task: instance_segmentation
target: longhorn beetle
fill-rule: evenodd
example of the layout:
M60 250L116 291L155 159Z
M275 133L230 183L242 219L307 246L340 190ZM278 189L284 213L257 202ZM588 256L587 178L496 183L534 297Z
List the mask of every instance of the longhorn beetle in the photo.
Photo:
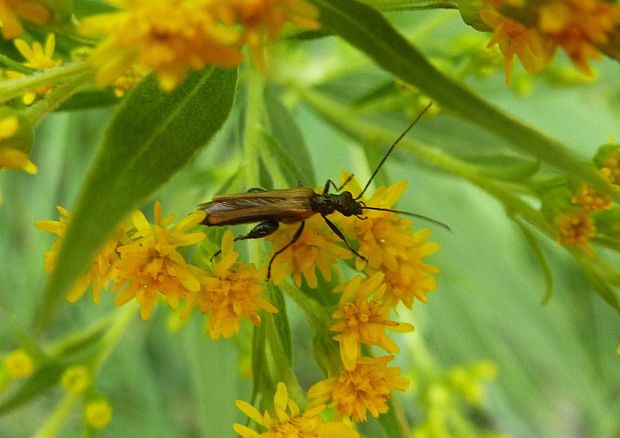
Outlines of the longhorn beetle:
M327 216L337 211L345 216L355 216L361 219L365 219L362 215L364 210L386 211L420 218L451 230L446 224L419 214L397 210L368 206L360 200L374 178L395 147L413 127L433 103L429 103L393 143L370 177L363 189L355 198L350 191L341 191L354 176L349 176L339 188L330 178L326 181L322 193L316 193L312 188L304 187L290 189L270 190L254 188L245 193L217 196L211 201L197 207L205 212L207 217L201 223L208 226L222 226L260 222L246 234L236 237L234 241L241 240L263 238L276 231L280 223L290 223L301 222L290 242L283 247L275 251L269 262L267 273L267 281L271 275L271 268L275 258L295 243L302 234L306 219L316 214L320 215L332 231L342 240L349 250L362 260L367 261L365 257L353 249L342 232ZM328 193L331 186L339 193L334 194ZM218 256L219 251L213 257Z

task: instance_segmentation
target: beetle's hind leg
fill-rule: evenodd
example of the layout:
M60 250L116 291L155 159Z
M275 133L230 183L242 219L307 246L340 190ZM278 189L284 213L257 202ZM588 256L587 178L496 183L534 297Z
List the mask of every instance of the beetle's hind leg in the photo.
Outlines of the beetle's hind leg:
M301 221L301 223L299 227L296 231L293 237L289 243L280 249L275 252L271 258L268 265L267 276L267 281L269 281L271 276L271 271L272 265L276 257L298 241L303 231L305 225L305 221Z
M262 222L258 224L247 233L243 235L238 236L234 238L234 241L243 240L253 239L257 239L265 237L271 234L277 230L279 225L278 221L272 220L268 220ZM221 250L219 250L215 253L214 253L210 260L212 260L221 254Z

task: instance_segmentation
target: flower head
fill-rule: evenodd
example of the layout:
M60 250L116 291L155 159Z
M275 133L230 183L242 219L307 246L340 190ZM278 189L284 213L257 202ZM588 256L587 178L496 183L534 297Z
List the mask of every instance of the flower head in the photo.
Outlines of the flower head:
M30 354L28 354L24 349L19 349L11 352L4 359L4 366L10 376L16 379L21 378L29 377L34 373L35 367L34 362Z
M191 1L165 0L144 1L138 0L115 0L114 5L120 7L118 11L92 16L83 20L80 27L84 34L105 37L91 55L91 61L99 70L98 81L105 85L111 83L126 72L136 63L157 73L162 88L170 90L184 78L187 69L200 69L209 63L225 66L233 66L239 63L241 56L239 52L239 35L235 29L222 25L214 0L195 0Z
M569 246L574 246L579 247L585 250L592 251L589 245L589 240L596 234L596 229L590 214L584 210L575 210L557 215L556 222L558 229L560 243Z
M19 35L24 31L19 19L21 18L29 22L40 25L49 21L51 17L50 11L39 2L35 0L0 0L0 27L2 27L2 32L5 39L12 39Z
M243 27L242 41L248 44L252 52L252 56L259 70L265 72L266 64L264 57L264 44L275 40L285 24L289 22L307 29L318 29L320 26L318 22L318 10L310 4L302 0L229 0L230 12L236 16L236 21Z
M318 284L316 273L316 267L327 281L331 281L331 267L340 259L347 259L352 257L352 253L340 245L341 240L326 226L322 218L318 215L314 215L305 221L304 229L298 240L275 258L271 272L274 283L279 284L283 282L285 277L291 274L297 287L301 285L302 275L310 287L316 288ZM272 244L271 258L275 252L282 249L291 242L300 225L296 224L283 224L271 238Z
M410 324L395 322L390 317L391 307L374 298L383 295L386 287L383 283L384 275L378 271L368 279L364 281L361 276L357 276L341 287L342 293L338 307L332 316L335 321L330 330L339 333L333 338L339 342L341 358L346 369L350 370L354 369L361 354L361 344L376 345L387 352L394 353L400 350L394 341L387 335L386 330L402 332L412 331L414 327Z
M91 374L87 367L83 365L76 365L70 367L65 370L61 378L62 385L70 394L77 395L83 393L91 383Z
M381 211L365 210L366 220L360 220L354 217L339 220L346 234L359 241L359 252L368 258L367 264L361 259L356 259L356 269L363 269L370 275L376 272L383 272L387 288L381 297L385 303L394 306L401 301L410 308L415 298L426 302L426 294L436 289L436 282L433 276L439 269L424 262L423 258L432 254L439 249L439 244L427 241L431 231L424 229L413 232L411 222L402 218L396 213ZM369 200L364 201L369 207L392 208L406 188L406 182L400 181L389 187L379 187ZM353 191L357 191L356 182L352 180Z
M204 217L204 212L199 211L192 213L172 227L174 215L162 217L161 205L158 201L154 207L155 220L152 225L141 212L136 211L132 214L131 219L136 230L131 236L132 242L119 247L117 250L120 255L120 259L117 264L117 276L116 289L124 287L115 300L116 305L122 305L135 298L141 304L141 315L144 320L151 316L156 299L161 294L172 308L177 309L180 299L188 300L191 294L200 290L200 277L203 272L196 267L188 264L176 248L196 244L205 238L204 232L189 232L192 228L201 222Z
M112 414L112 410L108 401L104 399L101 400L91 401L86 404L85 409L85 416L87 424L98 430L104 429L108 425L111 420Z
M357 360L356 367L352 370L344 370L338 375L319 382L309 389L308 396L316 403L325 403L330 400L329 406L335 408L338 418L349 417L358 422L366 421L368 411L374 418L388 411L387 401L394 389L403 390L407 388L409 382L400 376L400 368L387 366L388 362L392 360L394 356L385 356L376 358L361 358Z
M327 422L319 415L324 409L325 405L318 405L311 408L302 413L299 405L289 398L285 383L279 382L275 393L272 412L266 411L262 414L253 405L241 400L237 400L236 405L241 411L265 430L261 433L241 424L234 424L233 429L244 438L283 438L287 437L308 438L356 438L360 435L348 425L340 422Z
M491 9L485 9L480 12L481 20L495 30L494 33L487 46L488 48L498 45L504 57L504 64L505 80L506 84L510 84L512 80L513 58L516 55L520 60L525 69L530 73L536 73L542 70L549 62L553 53L553 47L534 29L530 29L518 22Z
M42 46L37 40L30 45L24 40L20 39L16 39L14 43L18 51L25 59L24 65L34 69L41 70L55 67L61 64L62 60L54 60L53 57L55 46L55 38L54 34L49 34L46 39L45 46ZM22 99L25 105L29 105L35 100L37 96L43 96L51 92L52 87L45 85L25 94ZM13 71L8 71L6 75L10 78L19 78L24 74Z
M67 295L67 300L72 303L80 299L88 287L92 285L92 301L98 304L100 300L100 290L107 287L110 281L114 281L117 277L117 265L119 258L118 248L128 240L126 233L126 224L121 224L95 256L90 268L86 274L78 279ZM54 268L70 218L70 214L64 207L56 206L61 217L58 221L48 220L42 220L35 222L35 226L43 231L55 234L59 237L44 255L45 265L45 271L49 273Z
M194 298L199 309L208 315L208 326L209 334L212 338L229 337L239 331L241 318L247 318L258 326L260 322L259 310L263 310L272 313L276 313L277 309L262 297L264 272L251 265L238 261L239 254L234 250L234 244L232 232L226 230L222 242L221 258L214 266L211 272L203 276L201 280L201 288Z
M20 149L15 148L15 146L21 146L22 135L20 133L20 119L15 115L7 115L4 117L0 118L0 168L6 167L6 168L22 170L30 174L36 174L38 170L35 164L29 158L27 153ZM18 144L12 144L16 142Z

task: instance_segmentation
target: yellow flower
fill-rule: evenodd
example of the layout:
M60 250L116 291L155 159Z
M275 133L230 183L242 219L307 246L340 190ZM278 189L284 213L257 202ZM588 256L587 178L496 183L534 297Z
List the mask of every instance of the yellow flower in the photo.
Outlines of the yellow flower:
M601 170L604 172L604 177L612 184L620 184L620 149L616 149L609 154L605 159L602 164Z
M77 366L72 366L65 370L61 378L61 384L67 391L73 395L78 395L84 392L91 383L91 375L87 367L83 365L75 365Z
M577 210L557 215L556 222L558 229L560 243L569 246L577 246L589 252L593 252L589 245L589 240L595 235L596 231L592 218L585 210Z
M400 332L412 331L414 327L410 324L397 322L390 319L391 307L373 298L375 296L381 296L384 292L386 287L383 283L384 275L378 272L373 275L367 280L363 280L361 276L355 276L351 281L341 286L342 294L337 309L331 317L337 322L331 326L329 330L340 333L333 337L339 344L341 358L346 369L351 370L355 368L356 362L361 355L361 344L376 345L387 352L394 353L400 351L395 342L391 340L385 331L387 329Z
M616 26L620 24L620 8L612 2L601 0L555 0L557 1L546 2L540 6L537 26L540 32L556 44L564 49L576 67L584 74L592 77L592 71L588 63L589 60L600 57L597 47L604 44L608 41L608 35L613 32Z
M114 82L114 90L115 96L119 98L123 96L131 89L135 86L143 79L147 72L143 67L137 64L135 64L117 79Z
M238 261L239 254L234 249L233 233L228 230L223 236L221 258L214 266L212 272L202 277L202 286L196 298L198 308L208 315L208 329L210 337L216 339L222 336L226 338L230 337L239 331L241 318L247 318L255 324L260 324L259 310L263 310L272 313L276 313L277 309L262 297L264 272L250 265Z
M132 242L117 248L121 259L117 262L118 278L114 289L118 289L125 283L124 288L114 300L115 304L122 305L135 298L141 304L141 319L150 319L157 296L161 293L173 309L177 309L180 299L188 300L191 293L197 292L200 288L199 277L203 274L200 269L186 263L182 255L177 251L178 247L193 245L203 240L206 235L202 232L187 232L204 219L204 212L198 211L191 214L172 227L171 224L174 220L174 214L162 218L161 204L157 201L154 206L154 224L150 224L141 211L136 211L131 215L131 220L136 230L131 236Z
M325 403L331 399L329 406L335 408L339 419L350 416L356 422L366 421L368 411L374 418L388 411L387 401L394 389L403 390L407 388L409 382L400 376L400 367L388 367L387 363L392 360L394 356L386 356L376 358L364 358L358 359L357 364L354 370L344 370L338 375L319 382L309 389L308 396L316 403Z
M10 376L16 379L21 378L30 377L34 372L35 368L33 359L24 349L19 349L13 351L6 356L4 360L4 366Z
M183 80L188 69L200 70L208 64L224 66L234 66L240 62L241 56L239 52L240 38L238 31L231 26L224 26L218 12L219 8L216 0L155 0L151 1L133 0L115 0L110 2L121 9L117 11L91 16L82 21L80 28L83 34L106 37L91 54L90 60L98 69L98 83L105 85L110 84L130 69L134 64L138 64L145 69L155 71L163 89L170 90Z
M484 9L480 12L480 16L483 22L494 29L494 33L487 46L488 48L498 45L504 57L505 84L510 84L512 80L513 58L516 55L520 60L525 69L530 73L536 73L542 70L550 61L553 53L553 48L535 29L530 29L518 22L508 17L505 17L495 10L489 9Z
M228 4L231 12L235 17L235 22L239 23L243 29L242 41L250 46L253 59L260 71L265 72L266 68L264 53L264 44L275 41L285 24L289 22L305 29L317 29L321 26L318 21L318 10L312 5L302 0L228 0Z
M301 286L302 273L310 288L316 288L318 284L315 268L318 268L322 275L327 281L331 281L331 267L340 259L347 259L353 256L351 252L340 245L341 240L326 226L320 215L315 215L305 221L303 232L296 242L276 257L273 263L271 274L275 284L281 284L287 275L291 274L296 285ZM269 259L273 256L274 252L283 248L290 243L300 224L283 224L270 238L272 242L272 249Z
M85 417L88 425L98 430L104 429L108 425L111 420L112 414L112 410L110 405L107 400L100 400L96 401L91 401L86 404L85 409Z
M109 282L115 280L117 276L117 270L116 266L119 260L118 247L127 242L126 229L126 225L122 224L112 236L97 253L89 270L85 275L79 278L66 297L69 302L74 303L82 297L89 286L92 286L92 301L98 304L100 301L100 290L108 287ZM59 237L44 255L46 272L51 272L56 264L58 253L62 245L62 239L64 238L70 217L70 213L62 207L57 206L57 209L61 216L60 220L56 221L50 220L43 220L35 222L35 226L43 231L55 234Z
M34 41L31 47L26 41L17 38L14 42L17 49L26 61L24 65L31 68L40 70L52 68L61 64L63 60L54 60L53 57L55 46L55 35L50 33L47 37L44 48L38 41ZM43 96L47 94L52 90L52 86L42 86L24 95L22 99L25 105L29 105L35 100L37 96ZM7 71L7 77L13 79L22 77L23 73L12 71Z
M388 212L365 210L366 219L364 221L354 217L338 219L346 235L358 240L360 244L358 252L368 258L368 263L356 258L356 269L364 269L370 275L376 272L384 272L387 288L381 298L388 304L396 306L400 300L408 307L412 306L414 298L427 302L426 294L436 289L436 282L433 276L439 269L423 262L423 258L432 254L439 249L439 244L427 241L430 231L426 228L413 233L411 222L403 219L397 214ZM407 187L405 180L388 187L379 187L370 199L363 202L370 207L392 208ZM356 181L352 181L353 192L359 191Z
M35 164L30 161L27 153L21 150L10 147L0 147L0 168L6 167L6 168L22 170L30 174L36 174L38 170ZM0 119L0 141L9 140L18 133L20 125L18 117L14 116L8 116Z
M244 425L237 423L233 425L233 429L243 438L283 438L287 437L294 438L358 438L359 434L349 425L339 422L327 422L320 415L326 406L318 405L307 410L302 414L300 407L290 398L285 383L279 382L275 393L272 412L266 411L262 414L252 405L242 400L236 400L236 406L246 415L266 431L260 433Z
M610 196L599 192L595 189L587 184L582 184L571 198L571 203L580 205L583 209L595 211L598 210L610 209L612 205L612 200ZM601 177L610 183L612 189L617 191L620 187L618 185L611 183L612 172L610 168L604 167L598 170L598 172Z
M30 0L0 0L0 25L3 29L2 31L5 39L12 39L19 35L23 32L23 28L19 20L20 17L31 23L40 25L49 21L51 17L50 12L42 5L38 1Z

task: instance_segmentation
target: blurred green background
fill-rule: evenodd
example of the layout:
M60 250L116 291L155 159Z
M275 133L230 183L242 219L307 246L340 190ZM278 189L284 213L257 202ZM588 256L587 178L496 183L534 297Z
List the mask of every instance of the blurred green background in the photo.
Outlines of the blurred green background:
M398 154L386 166L390 180L408 179L410 185L398 208L424 214L450 224L452 233L433 228L432 239L441 243L441 250L429 260L440 269L438 292L431 294L428 305L416 303L411 315L417 331L399 337L404 347L398 361L411 376L416 374L415 351L407 351L408 337L423 339L441 370L486 359L495 362L499 376L487 386L488 395L480 422L490 429L517 437L620 437L620 357L615 351L620 343L619 314L601 300L566 252L553 241L543 246L551 260L556 292L548 305L541 306L545 285L543 275L517 226L508 220L499 203L463 180L422 167ZM161 304L151 321L132 321L95 384L110 399L114 419L101 436L192 436L219 437L234 436L230 424L243 419L234 406L234 399L249 399L251 382L242 372L248 365L239 353L249 342L250 330L244 330L238 339L213 341L205 335L199 315L194 315L184 330L174 334L167 329L169 310ZM47 277L43 271L43 255L54 239L33 227L35 219L57 219L56 204L71 208L114 107L55 113L39 126L31 159L40 167L37 177L11 171L0 172L0 188L5 198L0 210L0 345L5 352L16 347L16 326L27 332ZM370 174L361 146L334 129L303 104L290 85L292 81L354 106L354 115L383 121L397 133L408 121L397 92L386 92L370 106L359 105L360 99L393 80L361 55L331 37L306 43L294 42L280 44L269 79L274 83L274 91L290 108L311 152L318 182L337 178L342 170L352 171L362 180ZM608 60L595 63L599 78L591 83L574 80L564 59L544 75L531 79L518 69L513 87L505 87L497 53L459 77L480 95L516 117L564 142L586 159L611 138L620 139L620 89L617 63ZM165 211L183 215L214 195L239 164L238 115L234 112L223 131L194 163L171 180L153 199L161 199ZM436 64L455 65L459 59L473 59L484 47L486 37L465 26L455 12L390 14ZM422 120L410 135L456 155L481 154L506 148L500 140L448 114ZM0 417L0 435L10 437L30 436L45 421L62 391L55 387L47 395ZM74 305L64 304L47 334L50 339L84 328L113 310L112 294L103 294L102 304L96 307L87 295ZM323 377L312 359L312 333L291 302L297 374L304 388ZM403 405L414 419L423 410L410 391L400 394ZM80 436L81 418L77 411L61 436ZM379 429L370 425L367 436L381 436ZM243 97L243 76L239 94Z

